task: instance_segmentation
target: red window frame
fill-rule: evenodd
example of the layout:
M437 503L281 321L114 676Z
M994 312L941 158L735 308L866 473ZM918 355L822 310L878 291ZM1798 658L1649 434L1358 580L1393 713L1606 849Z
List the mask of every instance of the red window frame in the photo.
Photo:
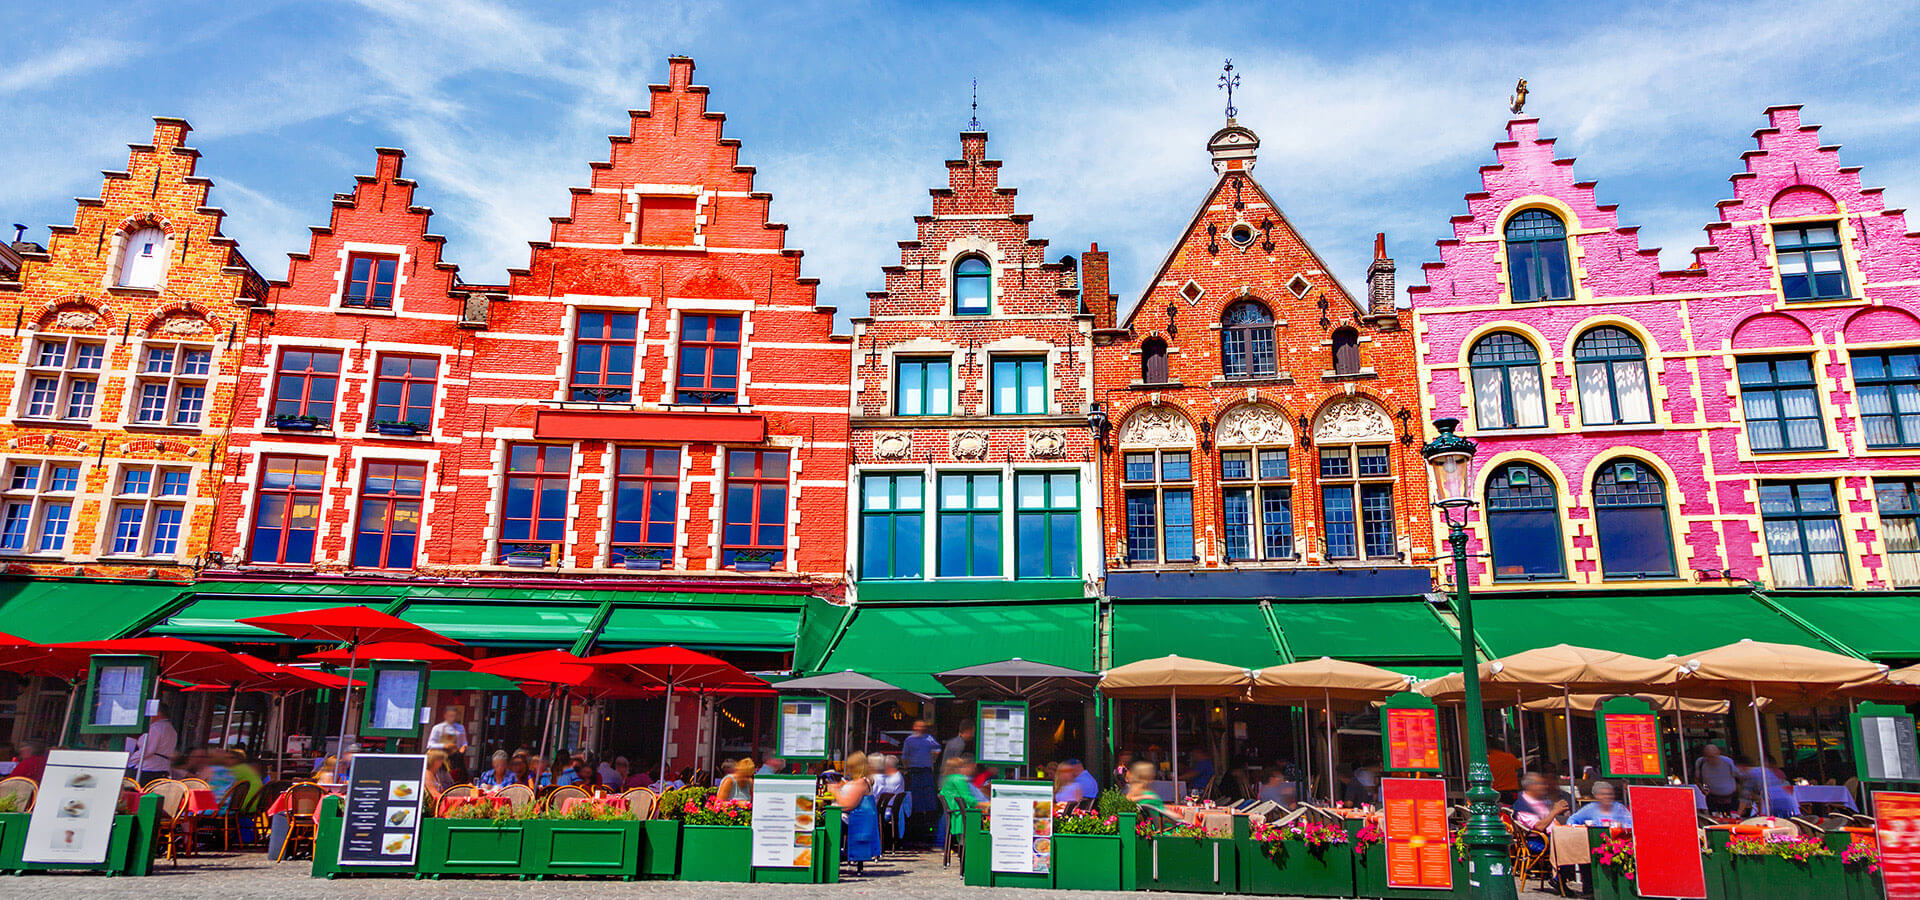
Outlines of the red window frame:
M672 561L677 540L680 452L678 448L649 448L623 447L616 449L616 474L611 518L613 536L609 543L614 566L631 559ZM627 491L639 491L640 501L637 518L623 518L621 500ZM663 485L673 491L673 507L664 511L665 519L656 518L662 511L655 508L655 490ZM665 541L648 540L652 527L666 522L673 525ZM636 529L641 541L621 541L619 536L624 528ZM628 471L630 461L638 463L634 472Z
M391 461L369 461L363 472L355 528L355 543L353 560L355 567L396 570L411 570L418 554L425 492L426 464ZM394 530L395 512L411 505L416 526L412 536L414 543L413 554L398 564L391 558ZM378 532L368 530L366 513L369 503L382 505L384 509L380 519L384 524ZM371 566L361 563L362 542L369 539L378 540L377 558ZM403 493L398 489L402 480L412 480L421 486L417 493ZM371 491L370 484L376 478L385 478L390 490L378 493Z
M724 500L725 506L722 549L722 565L734 567L742 555L751 556L752 560L778 564L784 560L789 526L786 507L789 499L790 458L786 450L727 450L727 471ZM750 498L747 521L736 521L733 514L735 487L746 489ZM766 518L770 505L766 503L768 489L779 489L779 502L770 506L778 515L777 522ZM780 530L778 542L766 542L765 530L776 527ZM778 474L768 474L768 460L778 460ZM737 528L745 528L747 541L735 540ZM751 460L750 472L742 472L738 462Z
M631 402L633 383L639 360L638 340L640 320L637 313L616 311L582 310L576 315L573 365L569 388L569 397L575 401L598 402ZM611 361L615 351L622 347L627 348L629 362L624 383L614 382ZM583 351L586 347L597 349L599 362L596 369L582 368ZM630 337L616 337L617 320L631 320ZM589 334L585 331L589 316L598 316L600 327L597 333Z
M713 405L733 405L738 403L743 345L743 323L739 315L708 314L684 314L681 320L675 394L676 402ZM734 349L731 372L715 375L715 363L717 350ZM689 350L699 353L703 360L699 375L691 375L685 362ZM722 321L733 321L734 340L716 339ZM692 337L688 326L700 323L702 337ZM728 385L717 384L722 379L732 383Z
M343 354L339 351L291 348L282 350L274 379L275 395L270 418L312 416L330 425L338 398L338 380ZM330 383L333 389L327 400L316 400L313 396L314 385L323 380ZM306 358L305 367L299 370L288 370L289 359L298 353ZM289 396L290 379L298 380L298 390L296 396ZM316 367L314 363L331 359L331 369ZM318 415L313 410L323 404L326 415Z
M269 455L262 458L259 482L256 486L254 507L246 558L252 563L272 565L311 565L320 559L323 550L318 543L321 520L325 514L321 509L327 464L324 458L288 455ZM288 561L287 557L289 541L296 530L293 526L297 504L303 499L309 501L315 509L312 542L309 547L309 559ZM262 528L262 508L270 497L284 497L282 525L278 528L279 538L270 558L262 558L257 538ZM267 487L266 476L276 462L291 462L293 475L283 487ZM316 487L302 487L299 480L303 474L319 476L321 484ZM317 467L317 471L302 471L307 467Z
M515 443L507 445L507 465L499 535L499 557L504 562L506 558L527 555L528 551L543 547L546 561L550 563L555 560L565 543L565 528L572 449L570 445ZM516 482L527 482L522 489L531 489L532 493L526 516L512 516L512 494L516 488ZM558 510L543 509L543 499L555 482L561 488ZM541 525L558 525L559 537L547 539L539 538ZM524 523L525 538L508 537L508 532L515 523ZM530 460L517 458L530 451Z
M349 308L392 309L397 291L397 273L399 258L393 254L351 253L347 259L341 305ZM361 262L368 264L363 278L356 270ZM383 299L379 294L383 287L385 295Z
M376 362L373 391L374 409L371 421L390 421L416 424L422 431L431 427L435 405L434 399L439 361L438 357L400 354L382 354ZM396 418L386 419L381 414L382 408L391 406L380 401L382 385L398 383L401 387L400 402L395 408ZM411 403L414 386L426 385L425 414L423 420L414 423L409 411L423 407ZM390 361L401 361L405 363L401 374L391 375L386 372L386 364ZM426 363L430 374L424 376L413 374L417 363Z

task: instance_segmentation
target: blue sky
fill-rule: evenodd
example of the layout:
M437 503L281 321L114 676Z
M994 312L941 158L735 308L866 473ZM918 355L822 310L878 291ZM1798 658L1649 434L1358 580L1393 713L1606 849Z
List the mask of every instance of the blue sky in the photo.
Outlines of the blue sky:
M1655 247L1668 265L1685 265L1769 103L1797 103L1894 207L1920 203L1920 69L1914 67L1920 8L1911 3L1634 4L1195 4L551 3L361 1L332 3L39 3L8 11L10 44L0 63L0 99L10 124L0 136L0 222L23 222L44 242L46 224L72 221L72 197L97 194L100 170L124 167L127 143L149 138L152 114L188 117L230 233L261 272L277 278L354 174L372 171L372 146L398 145L467 281L499 282L567 201L652 83L665 81L667 55L690 54L744 152L827 302L856 314L922 213L966 122L969 80L977 77L991 151L1054 255L1080 252L1093 240L1113 252L1116 291L1130 304L1211 181L1203 142L1222 121L1217 68L1230 55L1241 72L1240 119L1264 140L1256 176L1351 288L1362 282L1373 232L1386 231L1405 286L1416 280L1503 132L1514 78L1528 77L1541 127Z

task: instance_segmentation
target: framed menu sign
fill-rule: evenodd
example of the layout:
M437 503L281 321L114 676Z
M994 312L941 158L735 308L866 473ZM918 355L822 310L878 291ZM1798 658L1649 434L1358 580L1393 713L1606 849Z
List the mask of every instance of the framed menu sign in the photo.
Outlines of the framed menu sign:
M1395 772L1440 773L1442 765L1437 706L1429 699L1414 692L1401 692L1386 699L1381 710L1384 770Z
M1665 774L1657 720L1653 706L1638 697L1616 696L1602 701L1596 710L1601 757L1602 778L1663 778Z
M81 733L136 736L144 733L146 724L145 701L152 696L157 672L157 661L154 657L137 655L96 655L91 658L84 718L80 728Z
M410 662L376 661L371 666L367 699L363 702L363 722L360 732L363 737L419 737L422 729L421 715L428 683L428 668L424 663Z
M406 755L356 753L351 761L338 860L344 866L414 866L417 855L417 839L425 794L426 756Z
M1382 824L1385 835L1386 875L1388 887L1395 888L1450 890L1453 886L1447 799L1443 779L1382 778L1381 782Z
M1915 718L1899 706L1875 703L1861 703L1850 717L1855 744L1855 755L1858 778L1863 781L1887 782L1920 781L1920 760L1916 753L1916 733Z
M812 865L816 818L815 779L811 776L760 775L753 780L751 866L758 867L802 868Z
M49 864L97 865L105 862L109 853L117 802L129 755L123 751L86 751L53 749L49 754L19 856L23 862Z
M1025 874L1045 874L1050 872L1053 816L1053 788L1050 782L996 781L990 785L989 811L991 824L990 870L994 872Z
M977 704L978 763L1025 767L1028 763L1028 742L1027 738L1029 705L1026 701L982 701Z
M830 759L829 738L831 732L829 699L824 697L782 697L780 700L776 744L779 756L786 760L818 761Z

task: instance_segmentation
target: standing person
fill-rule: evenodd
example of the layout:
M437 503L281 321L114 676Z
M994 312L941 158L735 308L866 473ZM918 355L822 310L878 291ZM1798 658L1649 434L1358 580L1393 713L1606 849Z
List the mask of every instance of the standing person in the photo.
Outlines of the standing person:
M945 758L952 758L964 756L972 756L972 744L976 729L974 723L968 722L961 725L956 735L945 742L942 747L941 755Z
M468 735L464 725L459 721L461 713L457 707L444 708L442 721L436 724L430 729L427 742L429 747L435 747L448 751L449 756L466 754L469 748Z
M912 839L924 841L931 830L931 824L939 809L936 799L935 766L937 757L941 755L941 744L927 732L928 724L925 719L917 719L911 724L912 733L904 739L901 756L905 769L906 785L914 811L909 823L909 833Z
M1511 805L1521 789L1521 777L1522 765L1520 760L1508 751L1504 743L1495 741L1490 743L1488 754L1488 762L1491 772L1492 788L1499 793L1501 802Z
M1701 756L1694 764L1694 780L1706 796L1707 809L1711 813L1727 813L1735 811L1739 804L1739 770L1732 760L1726 756L1719 744L1709 743L1703 747Z
M170 777L173 757L178 750L178 733L168 717L169 709L166 704L160 704L155 715L150 719L147 731L139 739L128 739L128 750L134 754L133 759L139 782L144 787L155 781Z

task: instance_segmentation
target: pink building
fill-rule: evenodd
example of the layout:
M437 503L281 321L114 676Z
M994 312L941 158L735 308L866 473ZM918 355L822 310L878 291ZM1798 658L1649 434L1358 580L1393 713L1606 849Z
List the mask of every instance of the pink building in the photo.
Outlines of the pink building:
M1440 261L1424 265L1427 285L1410 288L1430 417L1459 417L1461 433L1481 443L1477 466L1481 504L1473 520L1473 588L1566 597L1624 588L1649 599L1643 628L1685 633L1657 604L1699 596L1682 588L1763 586L1736 614L1737 630L1673 634L1676 653L1715 645L1720 637L1789 640L1808 636L1871 655L1903 656L1894 637L1822 621L1839 600L1780 589L1880 589L1920 587L1920 543L1915 531L1920 464L1920 235L1826 145L1789 105L1768 110L1769 126L1760 130L1690 267L1670 271L1573 170L1531 119L1514 119L1449 239L1439 242ZM1495 653L1525 642L1492 634L1511 626L1497 601L1479 629ZM1622 638L1616 649L1647 653L1665 646L1652 635Z

